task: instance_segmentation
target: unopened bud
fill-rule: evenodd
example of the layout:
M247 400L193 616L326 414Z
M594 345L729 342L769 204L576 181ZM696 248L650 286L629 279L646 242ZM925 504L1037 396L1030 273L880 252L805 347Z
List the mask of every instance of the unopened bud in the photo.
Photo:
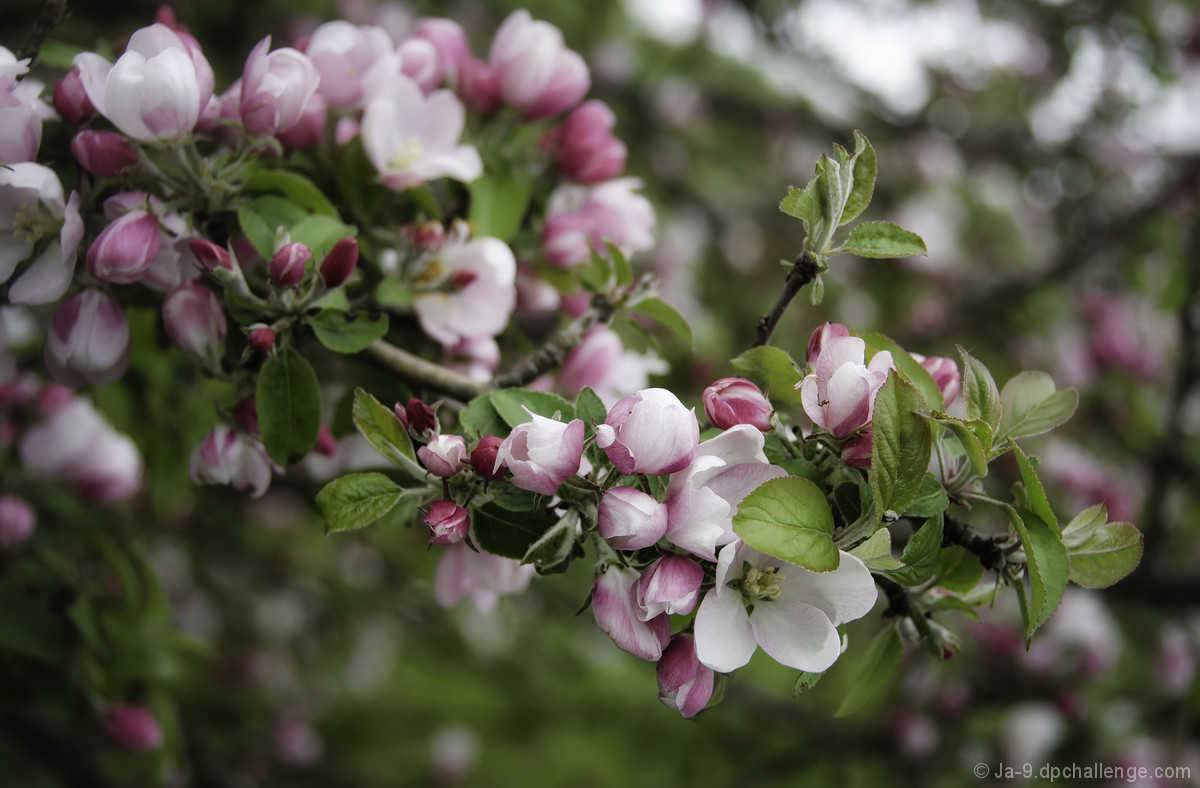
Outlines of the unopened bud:
M276 336L275 331L270 327L263 324L257 324L250 327L250 331L248 341L251 347L256 351L262 353L266 353L270 351L274 344Z
M140 752L157 749L163 743L163 733L160 725L153 713L146 706L116 704L109 707L104 718L104 727L109 737L119 746L129 751Z
M319 270L322 278L328 288L335 288L344 284L353 272L357 264L358 256L358 244L354 238L347 237L340 240L336 243L321 264Z
M73 67L63 77L55 80L52 99L54 107L60 116L70 124L78 126L90 119L95 113L95 108L84 90L78 67Z
M138 159L137 152L123 135L113 131L85 129L77 133L71 143L71 151L75 159L83 169L97 176L110 178L119 176L124 169L136 163Z
M189 239L189 247L196 259L204 269L210 272L215 271L218 267L233 271L233 264L229 253L222 247L211 241L201 238Z
M457 435L437 435L432 438L428 445L420 447L417 451L418 458L428 471L438 477L447 478L454 476L467 465L467 451L464 439Z
M468 511L454 502L446 500L439 500L432 503L423 521L430 528L431 534L430 543L443 546L456 544L464 540L469 530L470 524L470 516Z
M725 378L715 382L704 391L702 397L705 413L711 425L719 429L725 430L739 424L748 424L763 432L769 432L771 428L770 419L772 408L760 389L752 382L739 378Z
M11 552L21 549L33 535L36 525L36 515L34 509L25 500L13 495L1 495L0 500L0 550Z
M163 301L162 312L167 334L177 346L190 355L214 362L222 352L227 326L224 310L218 297L202 285L199 280L190 280L171 291Z
M269 275L272 283L279 287L294 287L303 279L306 263L312 256L311 250L303 244L298 242L293 242L284 245L273 257L269 264Z
M253 435L259 435L257 411L257 407L255 399L251 397L247 397L236 404L232 410L232 416L235 422L247 433Z
M494 435L487 434L480 437L479 442L470 454L470 464L477 474L488 480L496 480L502 478L507 472L507 467L504 463L497 469L496 464L496 458L502 439Z
M86 260L89 273L102 281L117 284L129 284L140 280L147 272L159 252L160 244L160 231L158 218L152 213L142 210L134 210L122 215L108 225L96 238L88 249Z
M337 450L337 441L331 431L326 425L322 424L319 429L317 441L312 451L327 457L333 457Z
M426 439L438 433L439 429L438 421L434 412L427 404L416 398L411 398L407 405L402 407L398 402L394 408L397 416L413 435Z

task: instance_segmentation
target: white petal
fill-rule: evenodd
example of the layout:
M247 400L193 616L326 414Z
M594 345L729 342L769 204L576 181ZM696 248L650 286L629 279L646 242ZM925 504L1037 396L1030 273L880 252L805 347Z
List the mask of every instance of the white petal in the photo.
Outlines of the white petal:
M701 603L695 619L695 638L697 657L701 663L718 672L727 673L744 666L750 659L756 648L755 637L740 594L720 595L709 591Z
M830 572L817 573L785 564L783 570L784 578L781 597L805 603L821 610L831 619L832 624L837 625L860 618L870 611L877 599L878 591L869 571L860 559L841 550L841 558L838 568Z
M840 654L840 639L834 626L822 611L801 602L780 597L774 600L759 601L749 617L754 638L767 654L781 664L803 671L822 672L832 665Z
M71 281L74 271L74 253L72 252L69 260L65 259L60 242L54 241L46 249L36 262L15 281L9 291L9 299L12 303L27 304L42 304L56 302L66 291Z

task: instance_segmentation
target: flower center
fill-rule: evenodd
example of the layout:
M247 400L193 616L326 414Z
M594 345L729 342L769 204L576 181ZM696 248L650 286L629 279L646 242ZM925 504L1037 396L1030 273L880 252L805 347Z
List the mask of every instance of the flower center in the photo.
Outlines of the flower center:
M402 171L407 169L421 158L423 151L420 140L415 138L409 138L399 145L395 151L393 157L388 166L389 170Z
M778 598L782 591L780 584L785 580L785 576L779 572L779 567L769 567L761 570L745 564L743 578L731 582L730 587L736 588L741 591L746 602L752 605L755 601L764 600L769 601Z
M48 236L56 234L61 222L38 202L23 205L18 209L14 218L12 233L16 239L32 244Z

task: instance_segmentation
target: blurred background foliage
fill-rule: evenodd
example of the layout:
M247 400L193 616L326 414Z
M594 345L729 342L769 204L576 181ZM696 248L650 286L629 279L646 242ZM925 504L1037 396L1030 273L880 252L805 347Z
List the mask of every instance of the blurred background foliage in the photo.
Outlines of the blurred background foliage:
M609 103L659 216L658 248L639 263L660 272L666 297L693 321L698 347L663 346L675 369L666 382L690 402L748 345L802 239L800 224L776 209L788 185L803 185L818 154L862 128L879 152L877 196L864 219L891 219L925 236L929 257L895 262L835 258L819 308L797 299L774 340L798 357L811 330L825 319L888 334L912 352L952 356L960 343L992 368L1000 382L1026 365L1082 390L1080 413L1055 438L1032 445L1063 511L1106 500L1114 519L1134 520L1146 535L1146 554L1136 574L1101 595L1071 589L1062 609L1026 655L1012 612L999 605L975 625L960 617L944 622L963 635L963 651L942 665L912 650L885 694L849 719L832 719L863 650L857 648L810 691L793 700L794 674L763 658L734 678L723 706L688 723L657 703L653 668L619 652L579 609L591 582L587 566L545 579L485 617L468 604L443 612L430 591L435 558L398 515L365 531L325 538L309 482L288 476L256 503L227 488L192 486L185 458L215 421L208 384L175 351L136 340L130 375L93 393L100 407L147 455L147 493L130 506L94 509L48 488L33 560L0 557L0 767L9 785L561 785L566 786L727 785L767 779L778 785L966 785L975 763L1189 766L1200 779L1199 696L1193 677L1200 632L1196 563L1200 555L1199 238L1195 201L1200 180L1200 12L1195 3L942 0L682 0L568 3L533 0L520 5L557 26L592 67L593 96ZM331 17L383 24L401 36L418 15L451 16L466 27L479 56L514 2L180 1L172 7L203 45L223 90L263 34L284 45ZM77 2L43 54L43 78L75 48L106 48L153 19L156 2ZM165 724L168 744L150 756L119 753L102 737L95 698L116 696L145 700ZM16 51L42 6L32 0L8 0L0 11L0 43ZM135 336L155 336L154 313L130 314ZM849 628L860 646L879 625L877 614Z

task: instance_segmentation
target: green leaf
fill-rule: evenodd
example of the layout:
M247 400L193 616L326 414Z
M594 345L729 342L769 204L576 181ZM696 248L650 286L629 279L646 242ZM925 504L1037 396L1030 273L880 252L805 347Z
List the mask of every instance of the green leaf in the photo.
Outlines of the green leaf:
M318 379L309 362L293 348L288 348L276 357L268 360L263 366L258 379L256 399L259 424L267 454L279 465L285 467L305 457L316 443L321 423L321 394Z
M906 380L913 384L921 393L929 410L939 411L944 409L944 402L941 390L928 371L898 344L889 338L879 333L872 333L861 336L867 346L876 352L885 351L889 352L895 364L903 374Z
M988 424L994 432L999 426L1002 414L1001 399L996 383L986 366L976 359L961 346L956 346L961 360L962 391L968 420L980 419ZM990 452L990 445L985 449Z
M978 558L960 545L951 545L942 549L937 570L938 586L954 592L969 592L981 581L984 570Z
M424 470L416 464L416 457L409 434L392 409L385 406L359 386L354 392L353 421L358 430L377 452L387 459L411 471L417 471L419 477L424 477Z
M247 192L278 192L290 201L314 213L337 219L339 214L336 208L312 181L297 173L287 170L273 169L275 170L261 170L254 173L243 182L242 189Z
M678 310L666 302L656 297L649 297L636 302L632 308L636 311L669 328L688 343L689 347L694 347L694 341L690 325Z
M460 423L466 432L474 439L489 434L503 438L509 434L510 426L500 415L493 404L490 393L485 393L472 399L459 416Z
M932 611L939 611L946 610L959 612L974 622L979 622L980 618L974 607L967 601L953 594L945 594L937 597L927 608Z
M1015 442L1010 439L1009 444L1016 460L1028 498L1029 508L1043 520L1057 534L1061 535L1061 530L1056 517L1048 501L1045 490L1036 472L1035 466Z
M797 407L803 406L800 392L793 388L803 378L795 362L784 350L770 346L760 346L744 352L730 363L739 374L760 386L773 402L784 402Z
M585 423L585 437L590 438L595 432L595 425L604 423L607 417L607 409L600 398L591 387L585 386L577 396L575 405L576 415Z
M891 550L891 535L888 528L879 528L870 538L846 552L857 557L872 571L886 571L898 569L903 566L902 562L893 556Z
M529 188L521 181L511 178L484 175L467 185L471 197L467 218L473 226L475 236L492 236L506 242L512 239L520 227L528 205L530 196Z
M883 688L899 665L903 651L902 641L896 626L888 626L875 637L866 652L850 691L835 713L835 717L842 718L854 713Z
M1143 550L1143 536L1134 525L1123 522L1108 522L1104 504L1099 504L1079 513L1063 531L1063 538L1070 560L1070 580L1081 586L1092 588L1103 588L1112 585L1132 572L1139 564Z
M389 278L383 278L375 289L375 299L382 307L407 308L412 304L412 293L399 279ZM344 294L344 289L340 288L332 292Z
M606 242L606 246L615 272L618 286L624 286L632 283L633 279L633 273L629 263L625 256L617 246L611 242Z
M1053 379L1046 373L1035 371L1024 371L1015 376L1006 383L1001 391L1002 415L996 435L997 443L1004 437L1013 438L1026 437L1045 433L1065 422L1074 414L1078 404L1078 392L1072 388L1056 391Z
M949 498L944 487L940 481L930 473L926 473L921 481L916 495L903 514L904 516L922 518L933 517L945 511L949 505Z
M473 516L473 535L480 548L494 554L519 560L523 559L538 540L556 523L557 519L547 515L544 510L516 512L507 510L493 503L475 509Z
M844 252L868 258L879 259L907 257L925 255L927 251L925 244L919 235L900 227L894 223L881 221L863 223L854 227L846 244L831 253Z
M326 533L358 529L370 524L386 514L404 497L406 491L384 475L377 473L362 473L344 476L329 483L318 494L315 500L326 518Z
M832 538L834 527L833 516L823 492L809 480L789 476L767 481L749 494L741 503L733 522L734 531L747 544L760 551L817 572L832 571L839 566L840 554Z
M969 471L973 476L984 477L988 475L988 462L984 447L972 426L962 420L939 413L920 412L923 417L951 431L964 449L968 462Z
M521 559L522 564L533 563L538 574L554 574L566 571L577 545L576 532L580 519L578 510L572 508L565 513L560 520L545 532L542 537L532 544Z
M325 309L310 321L318 339L325 348L338 353L353 354L363 350L374 341L386 335L389 325L387 313L351 313Z
M915 412L924 407L924 401L917 390L893 371L879 391L875 401L872 431L872 455L870 475L877 519L882 519L888 511L898 514L904 512L915 498L926 473L932 449L932 436L930 424Z
M875 151L861 131L856 130L854 134L855 142L855 153L850 158L852 173L852 185L840 218L839 224L844 225L860 215L870 203L876 179L877 164Z
M943 534L943 521L940 515L926 520L914 534L905 547L901 557L904 567L886 573L889 578L902 585L915 586L925 582L931 578L938 568Z
M290 236L292 241L302 243L312 251L314 263L324 259L335 244L344 238L357 236L357 228L325 215L312 215L290 226Z
M797 697L801 694L815 687L825 673L801 672L797 677L794 686L794 693L793 697Z
M266 260L270 260L274 253L277 235L280 228L290 228L311 215L304 208L281 197L273 195L264 195L238 211L239 224L256 251Z
M1017 534L1027 559L1027 568L1030 581L1030 593L1024 617L1027 643L1033 634L1051 615L1060 603L1069 578L1070 564L1067 551L1060 537L1036 514L1028 509L1005 506L1005 510Z
M532 420L527 410L547 418L552 418L559 412L561 421L568 422L575 419L575 408L566 400L552 393L520 389L503 389L490 392L491 401L497 412L510 428Z

